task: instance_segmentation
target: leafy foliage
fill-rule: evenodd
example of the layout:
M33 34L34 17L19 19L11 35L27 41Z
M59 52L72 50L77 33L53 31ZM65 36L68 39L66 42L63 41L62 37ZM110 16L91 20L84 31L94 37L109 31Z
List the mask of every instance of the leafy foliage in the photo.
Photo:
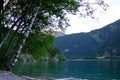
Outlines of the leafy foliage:
M44 57L53 59L53 58L57 56L55 55L60 55L60 54L59 50L53 47L55 37L50 33L52 32L47 31L45 32L31 33L27 40L27 41L24 46L23 51L23 53L27 53L33 55L34 58L38 60L40 60L44 58Z
M39 32L37 33L31 33L27 40L27 43L26 41L25 45L23 49L23 53L28 53L38 56L40 55L45 57L46 56L48 55L47 49L51 47L53 43L54 39L54 36L50 35L52 34L41 33L43 32Z
M90 5L92 3L86 2L85 2L81 0L78 2L75 0L1 0L0 7L0 57L2 58L2 56L6 55L10 55L12 57L7 60L8 61L7 65L8 69L6 70L11 70L12 66L15 64L24 44L25 44L25 41L27 45L23 51L31 53L33 52L32 49L34 49L36 53L40 52L41 49L41 52L45 52L44 56L46 56L47 52L49 51L45 50L49 48L51 44L51 40L50 36L44 37L44 34L38 34L46 29L53 29L53 30L57 28L58 29L64 30L68 25L69 27L69 21L66 17L66 14L69 13L76 14L76 12L79 12L78 7L85 7L85 16L91 16L95 9ZM98 0L95 4L106 8L107 5L105 4L103 0ZM34 43L35 43L35 47L34 47L31 45L29 40L27 40L29 42L26 42L26 39L28 38L32 40L30 41ZM33 35L32 37L34 37L35 39L36 40L31 39L28 35L30 34L30 36ZM7 27L9 31L5 32L5 31L6 30L2 29ZM41 43L39 44L43 47L39 47L37 43L36 42ZM13 52L9 53L5 53L5 52L9 52L10 49ZM40 36L42 38L36 38L36 36ZM19 36L15 34L20 34L20 36ZM34 32L34 34L31 34L32 32ZM36 48L41 48L39 50ZM1 61L0 61L1 64L3 62ZM39 40L38 39L41 39L41 41ZM1 59L3 60L6 58ZM83 13L82 15L84 15ZM14 29L14 33L13 31ZM50 39L50 43L49 41ZM7 48L6 46L7 44ZM47 38L48 37L50 38ZM14 40L15 39L17 40ZM43 40L45 41L42 41ZM12 41L14 42L11 42ZM27 48L28 47L30 48ZM3 54L4 52L4 55Z
M0 64L0 69L4 68L2 69L6 69L6 65L7 66L9 62L12 58L14 54L14 50L15 52L14 48L15 49L17 44L19 40L23 35L18 33L14 35L16 36L13 36L13 34L15 31L14 32L13 30L11 34L2 47L1 49L0 47L0 62L1 66ZM4 28L4 31L8 31L9 29L8 28ZM3 35L4 35L4 34L3 33ZM2 68L1 68L1 67L2 67Z
M64 0L60 1L52 0L51 1L47 0L10 0L6 3L7 2L3 3L3 0L2 1L2 3L0 3L0 14L4 14L2 15L0 15L0 36L0 63L3 63L7 61L7 62L5 65L6 68L7 66L9 71L13 65L16 61L20 53L21 49L30 33L33 32L36 34L31 34L35 39L34 41L32 38L31 41L36 44L34 48L32 45L26 45L29 47L29 51L28 48L25 50L26 49L22 49L26 51L26 52L33 53L31 52L35 53L41 52L45 57L48 53L47 48L49 48L51 44L50 42L51 42L50 37L52 40L52 37L48 36L44 36L44 34L39 34L42 31L44 31L44 29L51 28L51 27L54 28L54 27L63 29L64 28L63 24L67 26L68 25L68 21L66 17L65 18L66 12L72 13L76 11L75 5L76 6L77 6L77 2L73 0ZM4 32L6 31L2 29L5 27L9 28L7 32ZM10 58L6 58L2 57L5 56L9 57L8 55L12 56ZM17 33L23 35L19 37L16 35ZM41 38L36 39L38 38L35 37L39 35L40 35ZM40 42L41 47L39 47L38 44ZM25 44L30 44L30 42L28 39L28 43ZM33 48L36 51L34 52L32 51ZM36 40L38 43L35 43L35 41ZM3 18L4 16L6 19L6 20ZM12 31L15 30L14 32ZM40 48L39 50L37 49ZM47 41L48 39L49 41ZM10 49L10 53L9 52ZM6 6L3 6L4 5ZM15 39L16 38L18 39ZM41 40L38 40L39 39ZM42 41L43 40L45 41ZM13 42L10 42L11 41Z

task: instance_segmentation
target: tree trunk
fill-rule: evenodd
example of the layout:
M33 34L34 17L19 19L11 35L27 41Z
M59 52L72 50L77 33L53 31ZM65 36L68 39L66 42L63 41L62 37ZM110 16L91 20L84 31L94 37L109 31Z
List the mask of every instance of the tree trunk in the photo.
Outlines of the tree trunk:
M2 13L3 8L4 0L1 0L0 3L0 13Z
M23 12L22 16L19 17L15 23L14 21L14 24L9 28L11 28L5 36L4 38L0 43L0 48L1 48L9 36L11 32L16 25L20 20L24 18L24 16L28 13L26 12L27 11ZM1 1L0 2L0 12L2 12L3 8L4 7L8 4L9 0L7 0L4 4L4 0L3 0ZM31 7L32 3L31 5L27 4L25 8L28 9ZM1 18L0 20L0 27L1 25ZM4 6L3 7L3 5L4 5ZM28 11L29 11L30 10L28 10Z
M9 0L5 0L4 5L4 9L5 7L9 2Z
M34 23L38 13L36 12L33 17L31 21L30 27L29 25L27 32L26 30L24 37L20 40L20 42L18 44L13 57L10 63L8 64L7 69L9 71L11 71L13 66L14 66L17 61L18 58L20 53L21 53L22 48L25 43L26 40L29 35L31 30L32 30L32 27Z
M2 14L2 10L3 10L3 4L4 4L4 0L2 0L0 1L0 15ZM0 16L0 38L1 38L1 35L2 35L1 32L2 31L2 23L1 22L2 22L1 16ZM0 39L1 40L1 39Z
M14 42L14 39L16 38L14 38L18 31L21 27L20 27L22 22L22 20L18 25L17 29L11 34L9 38L11 40L8 41L8 45L6 47L5 52L1 55L0 56L0 60L1 58L4 59L6 58L6 56L10 55L8 54L10 50L12 50L14 46L12 46L12 42ZM17 44L17 43L16 42L16 44ZM5 54L4 55L4 53L5 53Z
M0 48L1 48L9 36L11 32L18 22L22 19L24 15L19 18L17 20L11 27L11 28L8 32L4 38L1 42L0 44Z

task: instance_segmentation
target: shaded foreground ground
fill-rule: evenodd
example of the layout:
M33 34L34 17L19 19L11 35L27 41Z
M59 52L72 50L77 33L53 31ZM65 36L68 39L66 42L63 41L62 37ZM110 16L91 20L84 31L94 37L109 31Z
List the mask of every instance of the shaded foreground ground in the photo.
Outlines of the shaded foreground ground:
M39 80L37 79L24 76L21 77L16 75L11 72L5 71L0 71L0 80Z

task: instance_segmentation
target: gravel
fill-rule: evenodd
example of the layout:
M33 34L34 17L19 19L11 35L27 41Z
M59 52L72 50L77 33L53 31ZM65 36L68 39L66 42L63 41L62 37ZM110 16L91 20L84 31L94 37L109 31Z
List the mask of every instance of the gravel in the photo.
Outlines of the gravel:
M4 71L0 71L0 80L30 80L32 79L23 78L19 76L12 73L13 72Z

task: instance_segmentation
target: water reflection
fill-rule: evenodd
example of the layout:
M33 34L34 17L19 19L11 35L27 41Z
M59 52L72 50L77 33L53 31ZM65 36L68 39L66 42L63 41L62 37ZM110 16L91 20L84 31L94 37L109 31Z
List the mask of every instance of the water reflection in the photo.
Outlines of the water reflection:
M75 61L59 62L42 62L21 64L19 63L15 66L13 71L17 74L22 75L30 76L35 77L46 77L63 78L73 77L76 78L92 80L111 80L113 79L120 80L120 61L97 61L93 60L95 61Z

